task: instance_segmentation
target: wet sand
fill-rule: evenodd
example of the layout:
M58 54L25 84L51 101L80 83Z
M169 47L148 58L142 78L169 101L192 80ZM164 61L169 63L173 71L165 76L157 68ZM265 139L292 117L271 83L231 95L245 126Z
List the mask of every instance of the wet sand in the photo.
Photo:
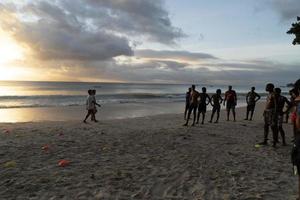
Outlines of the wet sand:
M245 108L238 108L238 122L224 121L224 111L219 124L211 124L207 123L193 127L183 127L183 116L175 114L150 116L141 118L106 120L95 123L84 124L79 121L55 122L5 123L0 124L0 199L188 199L229 199L269 199L275 200L296 199L297 177L292 175L292 167L290 163L290 154L291 144L285 147L272 148L271 145L258 148L253 146L263 139L262 104L257 106L255 121L243 121ZM291 141L292 133L291 124L285 125L287 141ZM70 160L70 165L63 167L58 167L58 161L62 159Z

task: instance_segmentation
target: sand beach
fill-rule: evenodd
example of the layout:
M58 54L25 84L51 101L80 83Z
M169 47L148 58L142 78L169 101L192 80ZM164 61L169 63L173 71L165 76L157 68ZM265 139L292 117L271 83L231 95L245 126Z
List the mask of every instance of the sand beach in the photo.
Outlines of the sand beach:
M267 146L256 148L255 144L263 138L262 104L259 104L254 121L243 121L244 108L238 108L238 122L224 121L224 112L221 113L221 120L219 124L206 124L193 127L183 127L183 116L174 114L115 120L106 120L95 123L84 124L79 121L57 122L3 123L0 126L0 199L200 199L231 199L296 199L296 177L292 175L292 167L290 163L290 154L291 144L284 147L279 145L277 149ZM290 124L284 126L287 134L287 141L291 141L292 134ZM70 161L64 167L57 165L60 160Z

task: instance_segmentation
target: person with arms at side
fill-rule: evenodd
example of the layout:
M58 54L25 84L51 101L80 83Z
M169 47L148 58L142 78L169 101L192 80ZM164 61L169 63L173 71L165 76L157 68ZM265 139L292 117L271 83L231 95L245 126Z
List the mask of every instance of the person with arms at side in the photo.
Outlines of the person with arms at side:
M276 113L277 105L276 99L274 93L274 84L270 83L269 82L266 86L266 90L268 93L266 100L266 103L264 112L263 117L264 115L264 141L259 144L263 145L267 145L268 140L269 128L270 126L273 134L273 147L276 147L276 144L278 140L278 128L277 124L278 120L275 113Z
M207 91L205 87L202 88L202 93L200 93L200 100L198 108L197 125L199 122L200 114L202 114L202 120L201 124L204 124L205 117L207 105L211 102L211 100L209 96L206 92Z
M192 88L188 88L188 92L187 90L186 94L185 98L186 96L185 109L184 116L184 120L186 120L186 116L188 112L190 104L191 89Z
M300 79L299 79L295 82L294 87L294 88L296 92L298 95L295 99L294 101L296 109L295 126L296 135L295 133L295 139L291 155L292 161L292 163L294 167L294 173L298 175L298 199L300 199L300 173L299 175L300 169L300 94Z
M233 89L232 91L232 86L229 86L228 89L229 90L225 92L225 96L223 104L225 107L225 102L226 104L227 116L227 121L229 121L230 110L232 110L233 118L234 121L236 121L236 118L235 107L237 104L237 96L235 91Z
M192 89L190 99L190 104L188 112L188 117L187 115L186 124L185 122L184 126L188 126L188 124L190 117L192 111L193 113L193 122L192 126L194 126L195 125L196 115L198 104L199 93L195 88L197 87L194 85L192 85Z
M284 109L286 103L289 107L290 105L290 103L287 98L281 95L281 89L279 88L274 88L275 96L277 104L277 112L275 113L276 117L278 120L278 131L280 132L282 139L282 145L286 147L285 134L284 130L282 126L283 122L284 114L283 108Z
M293 108L295 107L294 102L295 99L298 95L297 91L294 88L289 91L290 99L291 104L287 106L287 109L285 113L285 123L288 123L289 117L293 118L291 117L294 115ZM291 116L289 115L292 114Z
M255 111L256 102L261 99L260 95L255 92L255 87L252 87L250 92L248 93L246 97L247 107L246 117L245 120L248 120L249 119L251 121L253 119L254 109ZM249 118L248 118L249 114L250 112L250 118Z
M289 93L291 96L290 101L291 99L291 103L287 109L286 113L291 113L291 122L293 126L293 141L295 140L296 130L296 115L297 117L296 108L296 102L295 100L299 94L297 90L293 89L289 91Z
M212 123L213 118L215 113L217 112L217 118L215 122L216 123L218 123L220 115L221 103L222 105L223 98L221 96L221 89L217 89L216 92L216 94L212 95L211 100L211 104L213 108L212 111L211 118L209 122Z

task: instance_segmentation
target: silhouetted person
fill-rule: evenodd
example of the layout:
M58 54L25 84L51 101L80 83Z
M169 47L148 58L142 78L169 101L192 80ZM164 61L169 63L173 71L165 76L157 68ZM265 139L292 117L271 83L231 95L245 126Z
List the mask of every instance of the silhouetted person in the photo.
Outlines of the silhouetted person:
M287 106L287 109L285 113L285 123L289 123L288 122L291 112L292 114L294 110L293 109L295 106L295 99L298 95L297 91L295 89L291 89L289 92L290 98L290 105Z
M93 120L94 111L95 107L95 104L93 102L93 94L92 90L88 90L88 96L86 100L86 104L87 114L84 120L83 119L84 124L90 115L92 120Z
M188 91L186 93L186 100L185 107L184 118L186 121L186 116L188 112L190 104L190 98L192 89L190 88L188 88Z
M271 127L273 135L273 147L276 147L276 144L278 140L278 124L277 126L278 120L276 114L275 115L277 107L276 109L277 104L276 99L274 93L274 86L272 83L268 83L266 86L266 90L268 93L266 101L266 104L264 112L264 141L261 143L259 144L266 145L267 145L269 129L269 127Z
M96 90L92 90L92 92L93 102L95 106L94 105L94 111L92 115L92 121L97 122L98 122L96 119L97 107L96 106L101 107L101 105L97 103L96 96Z
M217 118L215 122L216 123L218 123L219 118L220 114L221 105L223 100L221 96L221 91L222 90L218 89L216 90L216 94L212 95L211 100L211 102L212 108L213 106L211 118L209 122L212 123L213 118L215 113L217 112Z
M277 104L277 112L274 114L278 115L276 117L278 120L278 131L280 132L282 139L282 145L286 145L285 137L285 133L282 126L284 115L284 111L283 111L285 104L290 105L290 103L287 98L281 95L281 89L279 88L274 88L275 96Z
M192 126L194 126L195 125L196 115L198 104L199 92L195 90L195 85L192 85L192 89L190 99L190 104L188 114L188 118L187 116L186 123L185 122L184 126L188 126L188 123L190 118L191 112L193 112L194 118L193 117L193 122Z
M225 92L225 96L223 104L225 107L225 102L226 104L227 116L227 121L229 121L230 110L232 110L234 122L235 120L236 122L235 107L237 104L237 96L235 91L233 89L232 91L232 86L229 86L228 89L229 90Z
M295 91L298 95L295 99L294 101L296 109L295 123L295 127L296 135L295 140L292 151L292 161L295 171L298 176L298 198L300 198L300 94L300 79L299 79L295 82L294 87Z
M291 95L290 101L291 99L290 103L291 102L286 112L289 113L291 113L291 122L293 125L293 135L295 140L296 134L296 114L297 116L296 112L297 102L295 100L299 94L297 90L293 89L289 91L290 97Z
M252 87L250 92L248 93L246 97L247 107L246 117L245 120L248 120L249 112L250 114L250 118L249 120L251 121L253 117L254 112L256 104L257 101L261 98L260 95L255 92L255 87Z
M200 113L202 114L202 122L200 123L204 124L205 117L207 105L209 104L211 100L209 96L206 92L206 88L204 86L202 89L202 93L200 93L200 101L198 107L198 113L197 120L197 124L199 123Z

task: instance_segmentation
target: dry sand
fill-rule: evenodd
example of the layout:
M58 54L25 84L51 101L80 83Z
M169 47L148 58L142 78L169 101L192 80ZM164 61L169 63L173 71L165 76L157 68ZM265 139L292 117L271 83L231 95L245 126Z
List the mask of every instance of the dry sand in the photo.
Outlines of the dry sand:
M206 124L193 127L183 127L183 115L161 115L141 118L103 121L96 123L84 124L78 121L62 122L51 122L0 124L0 199L137 199L229 199L270 199L287 200L296 198L297 178L292 175L292 167L290 163L290 153L291 145L274 149L270 146L255 148L254 145L263 138L263 132L262 111L257 110L254 121L243 121L245 108L238 108L238 122L227 122L222 119L219 124ZM56 165L60 159L66 159L70 161L70 165L63 167ZM291 140L292 133L290 125L285 125L287 136L287 142ZM49 150L42 150L43 145L49 145Z

